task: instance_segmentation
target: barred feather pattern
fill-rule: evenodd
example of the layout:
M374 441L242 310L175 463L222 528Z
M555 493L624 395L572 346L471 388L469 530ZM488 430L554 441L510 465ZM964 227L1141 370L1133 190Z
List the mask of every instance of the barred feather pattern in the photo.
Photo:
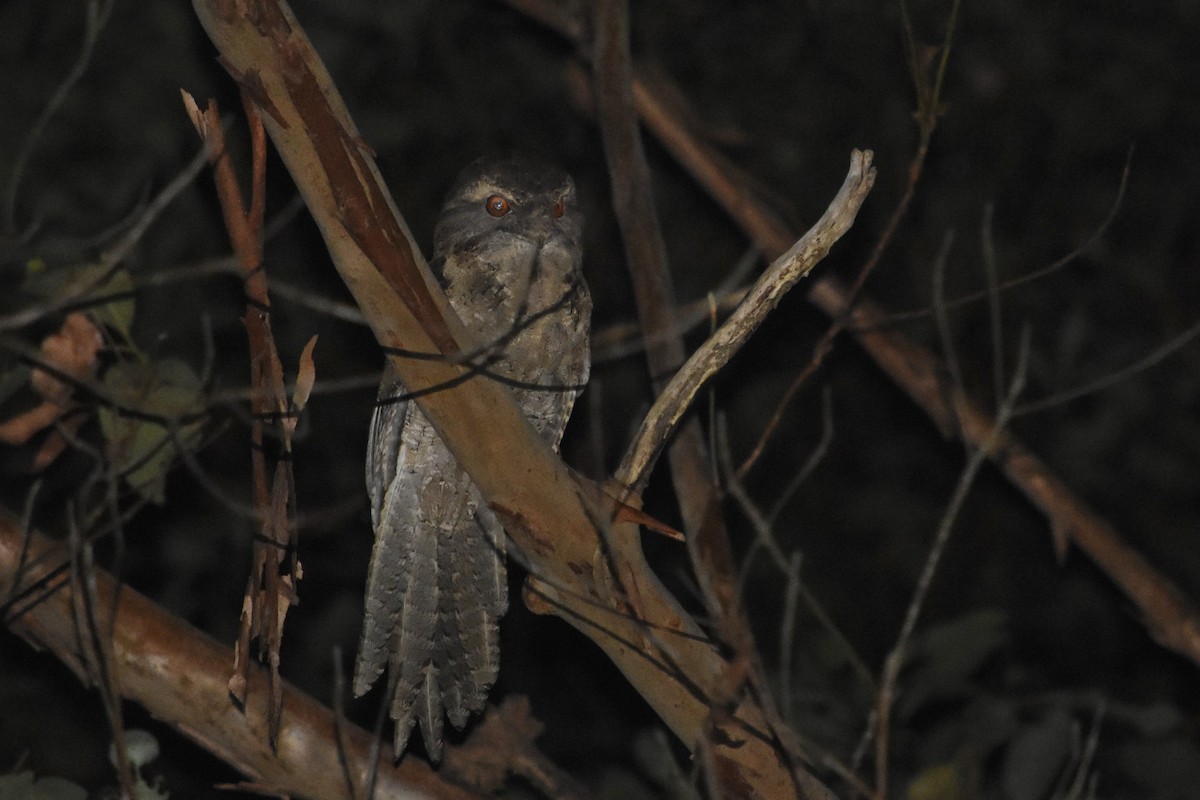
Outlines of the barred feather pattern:
M356 696L366 693L387 668L396 754L402 753L418 721L430 759L440 759L444 718L460 730L484 706L499 669L499 620L508 608L504 533L501 523L414 402L400 401L405 389L388 364L373 415L366 467L375 538L367 580L363 626L353 685ZM513 395L536 430L556 449L576 397L589 374L588 337L591 301L580 273L579 236L581 225L569 176L521 159L479 161L467 168L450 194L435 233L435 267L454 311L485 349L488 376L511 382ZM504 197L509 209L498 218L487 209L497 195Z

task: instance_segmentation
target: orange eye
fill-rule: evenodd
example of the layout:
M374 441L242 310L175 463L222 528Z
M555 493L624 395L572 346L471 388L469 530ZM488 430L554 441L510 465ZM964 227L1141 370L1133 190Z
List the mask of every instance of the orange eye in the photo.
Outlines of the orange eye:
M494 217L501 217L507 214L511 211L510 201L506 198L497 194L488 197L485 202L485 207L488 213Z
M565 209L565 197L559 197L553 208L553 214L555 218L560 218L563 216Z

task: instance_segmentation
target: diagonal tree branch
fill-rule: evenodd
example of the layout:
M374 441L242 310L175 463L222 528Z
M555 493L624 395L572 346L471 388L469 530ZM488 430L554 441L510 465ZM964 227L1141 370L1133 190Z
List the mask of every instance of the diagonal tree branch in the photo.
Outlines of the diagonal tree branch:
M362 798L374 740L368 732L344 722L340 753L333 713L290 685L282 685L284 712L275 750L267 744L269 684L263 670L249 670L248 701L241 711L229 699L227 683L232 651L124 585L118 589L111 575L95 567L94 616L111 623L110 661L113 683L122 694L242 772L250 781L273 792L313 798ZM72 559L67 548L38 533L24 531L19 519L0 507L0 602L4 624L39 648L49 649L87 683L90 675L78 647L74 611L77 602L67 567ZM379 797L471 798L478 797L435 774L425 763L410 758L395 766L390 749L385 747L377 758ZM342 757L358 787L354 796L345 785Z
M651 188L650 173L631 89L632 67L628 0L598 0L593 6L594 49L593 72L597 113L612 189L614 210L619 224L633 286L652 385L660 399L668 380L685 361L684 339L674 318L676 304L671 273ZM775 708L748 619L742 607L737 572L722 511L723 493L715 483L706 458L707 449L699 418L693 415L672 432L669 426L651 432L656 448L671 440L667 452L672 482L686 532L686 548L709 616L714 620L715 635L733 655L718 696L713 698L713 718L717 719L730 700L745 691L756 693L780 755L793 773L800 771L799 750ZM634 496L641 496L653 459L649 459L640 474L628 475L621 469L615 477ZM727 773L714 772L715 792L728 792L731 787L719 785ZM675 395L677 408L686 408L694 397Z
M462 354L476 352L419 254L325 69L286 5L268 0L195 0L194 8L221 55L222 63L262 113L264 123L323 235L334 262L404 384L437 432L497 512L538 578L526 598L531 607L563 617L598 643L669 727L690 747L696 747L711 726L705 757L748 797L794 797L797 777L779 761L760 708L752 697L740 698L714 726L709 715L727 666L715 647L648 568L641 550L638 527L616 516L604 493L576 479L530 426L503 384L483 378ZM802 772L804 797L830 797L826 789Z
M1147 627L1158 642L1200 665L1200 609L1128 543L1111 525L1084 502L1015 436L1007 433L994 442L989 439L996 420L969 397L946 382L944 365L933 353L887 325L888 315L880 305L865 297L854 299L849 288L835 276L826 273L812 283L807 298L834 320L851 315L850 331L874 361L934 422L945 436L958 438L973 448L984 448L1006 477L1045 515L1055 536L1067 535L1138 606ZM671 112L671 104L635 72L632 85L639 116L648 128L770 259L779 256L795 242L795 234L752 190L743 173ZM509 4L570 39L583 52L588 46L561 8L540 0L509 0Z

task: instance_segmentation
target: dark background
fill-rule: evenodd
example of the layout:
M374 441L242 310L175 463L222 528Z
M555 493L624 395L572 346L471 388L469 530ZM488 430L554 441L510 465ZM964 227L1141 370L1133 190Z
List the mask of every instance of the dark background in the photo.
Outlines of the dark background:
M951 231L946 293L953 298L982 290L986 208L1002 283L1051 264L1089 239L1112 209L1127 162L1129 189L1105 236L1060 271L1002 293L1005 361L1011 371L1023 325L1032 339L1027 401L1083 385L1134 364L1199 320L1200 110L1196 89L1199 8L1189 3L986 2L964 3L949 60L942 116L915 201L867 291L892 311L929 310L936 256ZM951 764L956 778L939 796L1051 797L1053 778L1081 769L1071 745L1098 731L1099 753L1084 766L1100 797L1200 798L1197 668L1154 644L1130 603L1077 551L1057 563L1045 520L989 466L964 506L919 628L918 656L906 673L893 742L894 787L930 778L930 768ZM595 329L635 318L597 130L567 88L570 46L500 2L296 2L295 11L327 64L411 227L427 251L441 196L460 167L484 151L514 147L543 154L574 173L588 216L585 269L595 300ZM633 4L634 55L671 78L710 139L756 178L796 230L816 220L842 180L852 147L874 149L879 180L855 227L820 268L851 277L869 253L901 194L919 133L896 3L665 1ZM802 551L804 582L876 676L895 637L934 532L966 459L846 336L799 397L746 485L757 503L770 508L821 438L822 398L828 391L834 438L818 469L784 505L773 531L784 552ZM85 75L41 136L17 196L18 227L38 226L27 242L4 239L0 259L5 312L29 301L17 292L29 258L62 268L95 258L116 226L183 167L199 147L179 101L179 87L240 114L240 102L187 4L117 1ZM284 676L329 703L334 645L348 666L356 645L370 533L361 466L380 352L368 331L276 297L274 331L287 370L315 333L318 393L309 404L296 450L305 576L285 631ZM1016 419L1013 429L1079 494L1192 598L1200 596L1200 348L1194 343L1108 389ZM642 737L657 720L593 646L558 620L533 617L516 601L503 629L504 664L494 698L523 692L548 727L542 745L554 759L609 797L662 795L643 762L666 758ZM235 638L252 528L177 468L163 507L144 510L126 530L125 580L227 643ZM5 631L0 634L0 774L22 757L40 775L63 775L99 794L112 785L101 702L54 661ZM78 3L0 2L0 185L6 186L20 143L78 55L84 12ZM217 358L212 391L240 388L247 377L240 285L233 277L206 277L138 293L136 335L144 352L202 363L208 321ZM734 463L743 459L828 322L795 292L714 384L702 403L725 416ZM646 142L679 300L703 299L748 251L749 243L656 142ZM847 761L864 725L871 694L809 611L801 609L791 657L789 716L800 731ZM649 399L644 364L637 356L599 363L562 449L567 462L591 474L613 469ZM134 276L187 267L229 251L207 172L145 236L127 263ZM269 277L348 303L311 221L300 211L266 245ZM166 749L158 767L174 797L205 797L234 773L132 707L129 724L149 727ZM200 464L234 496L249 497L245 417L216 404ZM770 674L777 682L785 578L761 553L747 562L746 597ZM972 302L951 311L952 341L971 393L990 403L993 354L985 302ZM70 453L45 473L37 521L54 532L83 468ZM648 540L652 560L682 598L695 602L681 547ZM30 484L27 452L2 452L2 501L18 509ZM909 9L919 42L940 42L950 6L921 2ZM295 192L277 160L268 175L269 216L286 209ZM677 521L665 469L657 472L647 502L652 514ZM928 315L896 320L906 334L944 353ZM738 555L746 555L754 534L731 500L728 516ZM361 376L358 390L319 392L323 381ZM371 720L379 692L349 706L356 719ZM56 325L20 332L33 345Z

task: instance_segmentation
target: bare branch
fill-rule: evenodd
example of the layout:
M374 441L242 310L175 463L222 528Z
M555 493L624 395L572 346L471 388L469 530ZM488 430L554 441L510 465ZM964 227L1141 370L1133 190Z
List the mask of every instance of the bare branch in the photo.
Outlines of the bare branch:
M123 695L238 769L251 780L281 793L313 798L347 798L332 712L285 683L283 689L285 713L275 752L266 745L266 678L261 670L251 671L249 700L242 710L229 701L226 683L233 652L126 586L117 595L115 580L101 568L92 567L88 579L95 581L93 619L105 623L114 682ZM4 623L37 646L51 650L86 681L86 672L78 657L74 611L78 589L63 566L72 562L70 552L39 534L25 531L11 514L0 508L0 597L14 597L14 605L5 605ZM433 797L460 800L477 796L442 779L423 762L411 758L396 766L389 748L376 757L380 796ZM354 779L362 787L368 770L368 755L376 740L360 728L343 724L344 756ZM24 569L17 573L25 548Z
M155 197L140 214L134 223L119 240L100 256L100 268L93 279L81 282L45 301L0 318L0 331L14 330L25 327L52 313L82 304L106 302L109 298L98 298L93 295L94 291L110 279L123 258L128 254L162 212L195 178L207 162L207 148L202 147L192 159Z
M871 152L854 150L851 155L851 165L841 189L817 223L785 253L759 278L737 310L688 360L664 390L643 422L615 476L624 486L642 487L664 443L702 385L725 365L778 304L784 295L819 262L850 227L873 184L875 176Z
M1021 416L1046 410L1053 407L1065 404L1079 398L1102 390L1127 380L1139 373L1152 368L1190 343L1200 334L1200 322L1197 322L1169 340L1163 343L1132 364L1076 388L1059 392L1044 398L1021 405L1013 412L1014 416Z
M532 428L503 384L478 378L472 366L456 358L476 348L452 312L393 204L374 163L325 70L290 11L278 4L196 0L194 5L204 27L221 52L222 62L262 112L265 125L323 234L334 261L407 390L504 523L515 544L546 579L546 606L594 639L680 739L693 747L713 724L713 754L722 769L742 770L755 797L781 797L793 792L793 778L780 766L775 748L757 733L765 728L761 710L752 698L743 698L713 723L710 698L722 681L726 666L718 651L645 564L635 523L612 519L615 510L602 492L585 490ZM647 630L684 633L679 636L647 636ZM438 358L408 357L413 354L441 354ZM658 668L660 662L675 665L670 672ZM811 796L826 796L818 787Z
M14 161L8 185L5 190L3 201L3 224L0 232L11 237L16 231L16 205L21 179L35 148L42 141L45 128L53 117L62 107L71 91L85 73L90 62L96 42L112 11L114 0L87 0L84 37L74 64L57 88L44 109L28 132Z

